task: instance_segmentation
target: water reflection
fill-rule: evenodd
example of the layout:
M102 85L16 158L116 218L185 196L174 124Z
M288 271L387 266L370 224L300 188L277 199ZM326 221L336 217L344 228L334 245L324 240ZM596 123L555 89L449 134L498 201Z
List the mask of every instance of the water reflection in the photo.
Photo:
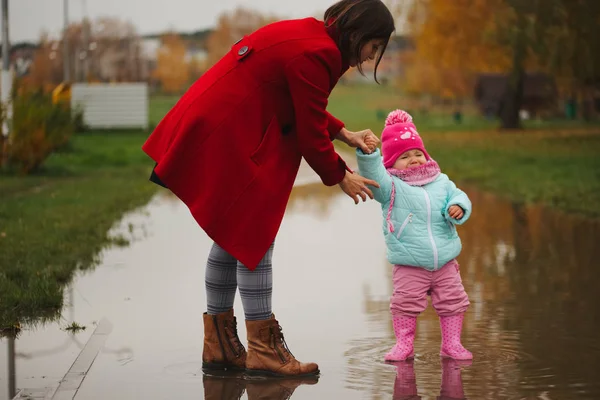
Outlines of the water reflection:
M475 211L470 222L459 228L464 248L459 260L464 283L472 304L466 315L463 336L465 346L473 352L475 357L472 368L465 372L465 385L472 398L581 398L600 399L600 383L597 372L600 367L600 344L596 338L600 327L600 272L594 250L600 240L600 222L536 207L510 204L493 196L469 190ZM384 353L395 342L389 315L389 297L391 293L391 266L384 260L382 267L372 266L379 273L384 274L390 283L387 293L373 291L366 285L363 291L364 310L374 331L380 330L381 334L352 341L346 354L348 366L346 386L369 393L370 398L375 399L391 391L378 388L390 373L389 367L382 362ZM440 374L438 350L441 342L437 315L430 309L419 317L415 346L417 367L422 369L421 375L427 378L420 390L431 395L435 390L434 378ZM399 375L413 379L409 368ZM449 371L442 369L442 378Z
M204 400L240 400L245 391L249 400L286 400L291 399L296 389L302 385L312 385L318 382L318 377L302 378L272 379L245 379L243 374L218 376L219 375L203 375L204 395Z
M463 387L462 374L462 367L470 366L472 361L457 361L450 359L443 359L441 362L442 367L441 378L441 385L439 393L438 400L466 400ZM414 361L410 361L394 363L396 370L396 375L393 388L393 400L406 400L421 399L418 393L418 389L416 376L414 368Z
M8 394L9 400L16 396L16 379L15 356L15 337L11 336L7 338L8 368Z

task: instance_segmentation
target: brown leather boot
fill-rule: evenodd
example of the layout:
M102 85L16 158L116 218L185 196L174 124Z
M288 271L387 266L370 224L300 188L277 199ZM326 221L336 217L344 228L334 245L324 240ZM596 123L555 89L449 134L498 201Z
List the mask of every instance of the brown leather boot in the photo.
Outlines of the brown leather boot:
M315 385L318 381L318 376L311 376L313 377L295 378L266 379L250 379L246 381L246 387L248 398L248 400L287 400L291 398L296 388L301 385Z
M207 375L203 375L204 397L205 400L240 400L245 390L246 384L242 377L219 377Z
M215 315L209 315L205 312L203 316L204 324L204 336L203 359L202 370L244 370L246 362L247 353L240 341L237 332L237 322L232 309L231 311Z
M289 350L285 342L281 327L273 314L270 320L250 321L246 321L248 344L248 354L246 362L246 373L249 375L262 375L278 377L298 377L319 375L318 365L314 363L302 363L296 360Z

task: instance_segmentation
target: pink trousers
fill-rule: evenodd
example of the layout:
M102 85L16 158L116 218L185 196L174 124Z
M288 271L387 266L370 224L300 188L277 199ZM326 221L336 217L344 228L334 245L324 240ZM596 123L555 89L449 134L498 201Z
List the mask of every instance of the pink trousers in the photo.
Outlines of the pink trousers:
M462 284L459 269L459 265L456 260L452 260L437 271L429 271L423 268L408 266L394 266L393 277L394 290L390 306L392 316L401 316L416 317L425 310L428 304L427 297L430 293L433 306L439 316L449 316L464 313L470 304L467 294Z

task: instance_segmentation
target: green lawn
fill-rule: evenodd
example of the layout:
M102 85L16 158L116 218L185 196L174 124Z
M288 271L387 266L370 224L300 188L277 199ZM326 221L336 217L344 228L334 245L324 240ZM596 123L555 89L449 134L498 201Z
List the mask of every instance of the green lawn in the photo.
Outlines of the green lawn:
M26 177L0 175L0 327L58 317L63 303L63 289L78 268L89 268L102 248L108 245L123 245L127 242L108 237L107 232L124 213L148 202L159 187L147 182L153 163L140 149L149 132L123 131L119 132L88 132L76 135L67 149L50 157L41 173ZM431 154L454 181L470 183L517 201L544 203L571 212L600 216L600 130L593 127L582 128L578 123L540 123L542 130L513 133L498 133L494 124L468 112L462 125L453 124L450 112L437 111L426 114L414 112L413 116ZM386 113L396 107L404 108L403 98L386 88L368 87L339 87L332 95L329 110L354 130L370 128L379 133L384 123L376 110ZM179 97L163 96L152 98L150 113L153 126L174 105Z

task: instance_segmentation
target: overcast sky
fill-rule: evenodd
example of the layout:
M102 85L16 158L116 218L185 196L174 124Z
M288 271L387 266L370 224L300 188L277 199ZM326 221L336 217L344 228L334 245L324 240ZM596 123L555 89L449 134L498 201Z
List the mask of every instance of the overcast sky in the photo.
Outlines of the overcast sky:
M160 32L172 28L181 31L191 31L214 26L217 16L225 11L232 10L241 5L267 13L271 13L286 18L298 18L320 14L336 0L167 0L69 0L69 21L80 21L86 8L89 17L93 19L99 16L116 16L134 23L141 34ZM58 35L63 23L63 0L9 0L9 36L12 43L24 41L37 41L43 29L53 35Z

